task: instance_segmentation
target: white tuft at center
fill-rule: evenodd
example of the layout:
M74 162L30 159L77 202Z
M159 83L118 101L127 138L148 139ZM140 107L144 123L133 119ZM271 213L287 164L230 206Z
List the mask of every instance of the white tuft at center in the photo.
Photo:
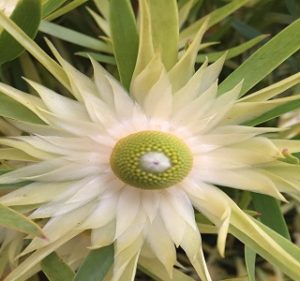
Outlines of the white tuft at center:
M165 171L171 167L171 162L170 160L164 153L160 152L150 152L143 154L140 159L140 165L142 169L143 170L147 172L160 173Z

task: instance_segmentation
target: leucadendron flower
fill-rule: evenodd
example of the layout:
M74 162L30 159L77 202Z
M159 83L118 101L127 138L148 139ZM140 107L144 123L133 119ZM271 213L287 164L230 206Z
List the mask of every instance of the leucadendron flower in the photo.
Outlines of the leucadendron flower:
M211 280L201 247L201 237L195 221L194 208L203 214L217 226L219 232L217 246L223 256L229 225L239 228L247 228L254 240L264 251L273 253L272 261L284 262L288 267L290 276L299 276L300 263L262 231L218 186L223 186L266 194L285 201L281 192L299 192L299 168L285 160L288 154L299 150L299 145L291 145L291 150L287 149L288 142L268 138L268 133L277 132L276 128L252 127L241 124L264 112L263 104L269 104L266 100L279 93L284 87L267 88L240 100L239 97L242 81L224 95L218 95L218 79L225 57L210 65L206 61L195 73L194 66L201 38L206 28L205 22L190 45L173 66L166 69L159 48L153 47L151 30L148 20L147 8L142 4L139 53L129 92L125 90L117 80L93 59L94 78L90 79L67 62L50 46L68 78L73 98L65 97L33 81L26 80L36 91L40 97L27 94L5 84L0 84L1 92L23 104L36 114L45 124L39 124L11 120L12 124L28 134L24 136L1 138L0 143L26 153L30 159L24 166L0 176L0 184L11 184L28 181L27 185L1 197L0 202L7 206L37 206L29 217L44 222L43 230L47 239L34 238L22 254L33 253L4 280L11 281L20 277L47 255L86 230L90 230L90 248L94 250L114 243L114 260L111 281L133 280L139 259L146 257L155 258L165 269L171 280L176 258L176 248L181 247L202 280Z

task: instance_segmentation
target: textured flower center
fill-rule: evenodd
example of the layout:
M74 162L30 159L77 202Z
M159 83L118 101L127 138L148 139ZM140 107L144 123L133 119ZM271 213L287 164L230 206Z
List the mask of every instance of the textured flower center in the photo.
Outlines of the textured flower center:
M191 151L184 142L175 136L170 134L157 131L142 131L128 136L121 139L117 142L112 152L110 160L111 167L116 176L124 182L135 187L145 189L161 189L169 187L183 180L188 174L192 168L193 160Z

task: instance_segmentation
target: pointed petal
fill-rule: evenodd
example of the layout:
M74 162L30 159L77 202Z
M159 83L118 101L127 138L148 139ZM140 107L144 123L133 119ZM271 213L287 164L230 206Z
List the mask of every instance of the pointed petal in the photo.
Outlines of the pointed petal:
M236 85L233 89L225 93L216 99L211 109L212 112L216 112L218 114L210 121L205 130L206 132L210 130L225 118L224 116L230 111L236 101L237 101L243 82L242 80L240 83Z
M143 69L136 78L132 80L131 87L131 93L137 102L141 105L145 102L144 101L150 90L153 86L158 81L160 77L164 67L161 61L159 54L156 54Z
M47 40L47 43L50 49L63 68L68 77L71 87L72 91L71 92L77 100L82 102L84 101L85 93L88 92L88 93L97 95L97 90L94 83L87 76L83 74L75 68L69 63L65 60L62 57L51 42Z
M94 79L97 90L97 95L112 109L114 104L113 99L113 94L111 86L107 79L108 78L109 74L100 64L93 59L91 57L92 66L93 64L94 75Z
M172 89L166 72L163 68L161 74L158 80L149 91L144 100L143 107L146 115L150 118L161 120L167 120L171 114L172 110L172 104L173 102Z
M91 233L91 249L95 249L110 245L111 244L113 243L115 234L115 220L112 220L107 224L99 228L93 229Z
M273 99L269 101L248 102L248 101L236 103L225 115L221 123L224 124L241 124L254 119L267 112L279 106L299 99L299 95L295 95L293 96L285 97L281 98Z
M67 132L63 130L56 128L51 127L47 125L33 124L34 123L25 122L17 120L10 120L10 124L11 123L16 127L26 132L39 135L46 136L50 135L57 136L69 136L71 135Z
M244 126L234 125L230 125L226 126L217 127L212 131L208 134L204 135L199 135L199 143L194 145L193 150L194 153L198 153L203 154L205 153L221 147L238 143L245 141L257 135L276 131L278 128L269 128ZM271 142L274 142L273 138Z
M165 197L177 212L184 220L187 224L194 229L197 229L195 222L194 213L193 207L190 200L185 192L179 188L171 188L173 189L166 190L167 195Z
M66 182L58 183L41 183L35 182L37 183L32 183L21 188L11 192L1 197L0 202L8 206L19 205L26 205L43 203L51 200L57 195L61 193L70 183Z
M20 150L36 158L41 159L49 159L53 158L53 155L35 147L23 141L22 142L22 138L0 138L0 144L15 148Z
M146 238L153 252L156 256L161 262L171 277L173 271L173 267L176 261L176 253L174 245L172 240L170 236L166 230L163 223L159 217L157 216L153 223L149 227Z
M208 61L206 60L196 72L189 80L184 86L174 93L174 111L176 111L180 108L189 104L200 94L203 93L199 91L199 90L201 86L205 79L204 79L206 68L207 70Z
M64 160L60 159L53 159L30 165L30 166L20 168L2 175L0 177L0 183L14 183L22 181L26 178L44 173L47 173L50 169L50 171L58 167L66 165L68 162Z
M42 113L37 110L37 107L44 108L46 108L45 107L42 101L37 97L18 90L8 85L1 83L0 84L0 92L4 94L15 100L26 107L30 110L34 112L41 120L45 121L45 118L44 118Z
M184 236L186 226L186 222L183 219L178 213L177 211L167 200L163 199L160 206L160 214L163 222L167 231L175 245L178 247L182 241Z
M196 123L197 129L199 129L199 122L200 122L209 115L215 112L211 110L214 102L216 102L216 96L218 87L217 86L217 82L213 83L204 93L180 108L173 112L172 122L175 122L178 126L182 125L191 127L191 123L192 124Z
M139 37L139 47L136 65L135 68L132 79L132 83L134 83L136 78L146 67L147 66L154 55L154 48L152 40L152 35L151 18L149 8L147 1L141 1L140 4L140 14Z
M26 79L26 80L38 93L49 110L58 116L61 116L70 119L77 119L86 121L90 121L89 117L84 107L78 102L71 99L58 94L55 92L33 81Z
M213 150L207 153L200 153L196 159L195 157L195 162L200 167L204 167L204 169L232 169L246 167L250 167L261 164L272 162L282 156L281 153L273 144L269 139L262 137L254 137L256 138L251 138L243 142L234 144L235 145L221 147L218 149ZM218 163L218 167L216 167L216 163Z
M118 198L116 196L112 196L104 199L98 203L97 202L97 206L93 211L85 220L81 226L81 228L86 229L97 229L101 227L103 227L108 224L113 220L115 219L116 215L116 210L117 202Z
M181 58L170 71L169 74L170 80L173 88L173 92L179 89L186 84L189 79L190 79L194 72L194 67L195 61L198 51L200 42L207 28L207 25L208 21L205 21L196 35L194 39L183 56Z
M64 236L77 230L76 226L80 225L93 208L95 204L89 204L75 210L65 215L52 218L47 222L43 229L47 239L35 238L32 241L25 249L21 254L24 255L31 252L35 250L46 246L56 241Z
M142 207L150 222L152 223L157 214L160 204L161 197L159 193L151 190L152 191L146 191L146 190L142 192L141 202L142 206Z
M116 238L117 238L132 225L140 209L141 201L141 195L139 190L135 188L129 187L125 187L121 192L119 196L119 200L117 205L116 216Z

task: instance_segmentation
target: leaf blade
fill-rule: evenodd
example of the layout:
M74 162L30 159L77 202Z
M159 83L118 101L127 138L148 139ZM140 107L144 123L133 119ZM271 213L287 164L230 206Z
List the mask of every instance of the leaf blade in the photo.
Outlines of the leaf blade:
M23 0L18 3L10 17L12 21L14 21L30 38L34 38L38 30L38 28L41 18L41 5L39 0ZM12 60L22 53L24 49L21 44L19 44L5 29L2 33L0 29L0 50L1 48L0 56L0 65L8 61ZM27 12L30 11L30 13Z
M41 237L44 236L42 231L40 227L35 223L23 215L17 212L12 209L0 204L0 225L5 227L19 231L28 234Z
M151 22L153 41L154 48L159 50L162 56L162 60L167 70L168 70L176 63L177 59L178 51L177 49L179 37L179 23L177 7L177 2L174 0L167 0L163 1L159 0L152 0L148 2L151 13Z
M85 260L82 265L79 269L73 280L74 281L100 281L104 280L106 274L111 266L113 262L113 256L114 252L113 245L111 245L99 249L93 250L90 253Z
M122 83L126 89L129 89L130 84L136 62L138 51L138 34L133 11L129 0L112 0L110 3L110 16L109 22L111 29L111 33L113 45L114 52L120 77Z
M41 261L41 266L43 271L49 280L50 281L72 281L74 277L74 273L68 265L54 252L53 252Z
M288 26L269 41L252 55L220 84L219 89L220 94L224 93L233 87L243 79L244 79L241 95L243 95L264 78L272 71L284 61L298 50L300 49L300 19L299 19ZM276 50L276 53L273 51Z
M28 122L40 124L43 124L43 122L40 118L27 108L11 98L5 95L1 94L0 95L0 116Z

